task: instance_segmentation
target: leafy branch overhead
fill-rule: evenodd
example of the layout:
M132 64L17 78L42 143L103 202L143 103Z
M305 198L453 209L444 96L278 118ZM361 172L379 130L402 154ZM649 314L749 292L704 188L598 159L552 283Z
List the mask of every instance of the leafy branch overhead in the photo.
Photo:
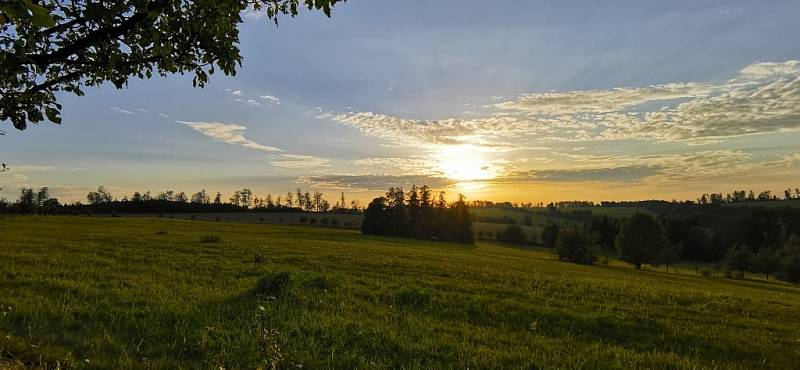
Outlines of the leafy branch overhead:
M281 15L295 16L301 8L321 11L329 17L334 4L345 0L105 0L90 1L70 0L7 0L0 3L0 121L10 120L15 128L24 130L29 122L38 123L46 119L59 124L61 105L57 103L56 92L66 92L81 96L84 86L97 86L107 81L119 88L125 87L130 77L149 78L156 74L162 76L175 73L190 73L194 75L193 85L203 87L216 71L235 76L237 65L241 67L238 26L242 21L242 13L248 9L265 14L268 19L276 23Z

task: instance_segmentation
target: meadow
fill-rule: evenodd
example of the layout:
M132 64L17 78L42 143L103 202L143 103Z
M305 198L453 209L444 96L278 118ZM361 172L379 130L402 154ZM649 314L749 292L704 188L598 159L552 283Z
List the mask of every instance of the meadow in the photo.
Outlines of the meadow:
M377 368L676 369L796 369L800 361L800 288L783 283L642 271L620 264L588 266L558 262L549 250L511 246L481 241L474 246L369 236L345 229L142 218L9 216L0 218L0 368L161 369Z

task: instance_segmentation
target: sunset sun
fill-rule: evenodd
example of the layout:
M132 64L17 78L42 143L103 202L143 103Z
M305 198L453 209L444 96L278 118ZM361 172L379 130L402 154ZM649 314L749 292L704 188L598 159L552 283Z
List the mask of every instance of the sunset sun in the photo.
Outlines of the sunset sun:
M446 146L438 150L437 157L439 169L447 178L460 181L481 180L496 178L496 174L478 148L472 145L456 145L454 146Z

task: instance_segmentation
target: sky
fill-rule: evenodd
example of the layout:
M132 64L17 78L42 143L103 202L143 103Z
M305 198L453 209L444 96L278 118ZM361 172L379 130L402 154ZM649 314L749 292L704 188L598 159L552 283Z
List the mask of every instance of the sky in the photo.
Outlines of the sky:
M47 187L62 201L85 201L86 193L102 184L119 198L137 191L218 191L227 194L247 186L259 196L276 195L298 188L323 191L332 200L342 193L365 202L392 186L426 185L472 199L521 202L572 200L696 199L701 193L745 189L781 191L800 186L800 61L800 1L471 1L351 0L336 6L330 19L317 12L281 20L278 28L258 13L247 12L239 31L244 63L235 76L214 75L205 89L193 88L190 75L130 81L128 88L87 88L83 97L61 95L63 124L42 123L18 132L6 122L0 123L0 160L12 169L0 174L0 196L15 200L21 187Z

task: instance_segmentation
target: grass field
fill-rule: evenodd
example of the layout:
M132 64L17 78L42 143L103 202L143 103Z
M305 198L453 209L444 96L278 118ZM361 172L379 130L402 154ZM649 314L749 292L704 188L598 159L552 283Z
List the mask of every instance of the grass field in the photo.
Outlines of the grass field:
M60 217L2 217L0 229L0 367L62 368L233 369L273 368L533 368L796 369L800 361L800 288L783 284L635 270L624 266L583 266L557 262L549 251L480 243L473 247L442 243L363 236L354 231L340 229L159 219Z

